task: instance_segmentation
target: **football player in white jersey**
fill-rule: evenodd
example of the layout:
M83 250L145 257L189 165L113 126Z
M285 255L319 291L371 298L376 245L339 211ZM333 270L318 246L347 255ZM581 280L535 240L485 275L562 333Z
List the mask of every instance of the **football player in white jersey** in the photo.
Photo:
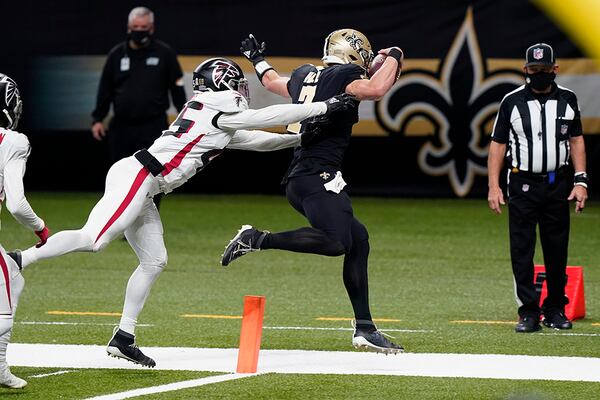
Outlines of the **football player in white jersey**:
M139 259L139 265L132 275L127 286L122 317L107 348L109 355L126 359L145 366L154 367L156 362L143 354L135 344L135 329L137 320L153 283L167 263L167 254L163 239L163 229L159 214L151 198L158 193L168 193L183 184L226 148L262 151L271 151L298 145L301 139L299 135L277 134L250 129L283 125L322 115L326 118L332 113L345 110L353 105L349 96L337 96L326 101L303 105L276 105L256 110L248 109L248 85L240 67L232 61L224 58L215 58L202 62L193 73L194 94L174 122L151 146L115 163L108 172L104 195L92 210L87 222L81 229L60 232L52 236L43 248L31 248L22 252L15 251L14 256L20 266L24 267L36 261L76 251L98 251L123 232Z
M22 105L17 85L13 80L4 74L0 74L0 201L5 201L8 209L18 222L35 232L41 240L37 243L38 248L46 242L49 233L44 221L35 214L24 195L23 177L30 150L30 145L26 136L13 130L17 126L21 113ZM23 388L28 382L11 374L6 361L6 353L12 330L13 320L19 297L24 286L24 281L17 263L7 255L4 249L0 244L0 387L17 388Z

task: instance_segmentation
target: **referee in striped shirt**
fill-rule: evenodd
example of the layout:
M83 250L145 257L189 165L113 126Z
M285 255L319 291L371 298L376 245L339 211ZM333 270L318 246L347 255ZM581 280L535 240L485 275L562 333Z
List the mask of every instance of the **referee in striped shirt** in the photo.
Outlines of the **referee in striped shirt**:
M540 315L544 316L543 322L545 326L557 329L571 329L573 324L564 315L564 306L569 302L565 295L566 271L570 222L569 200L576 200L575 210L578 214L584 209L587 193L586 157L579 109L575 93L555 83L554 79L559 69L551 46L540 43L527 48L524 69L526 84L507 94L502 100L493 130L488 159L489 183L488 203L490 208L498 214L505 203L499 180L505 157L508 161L507 193L508 197L510 247L519 317L519 321L515 328L515 332L534 332L540 330ZM548 294L541 308L534 283L534 268L533 261L538 224L545 263Z

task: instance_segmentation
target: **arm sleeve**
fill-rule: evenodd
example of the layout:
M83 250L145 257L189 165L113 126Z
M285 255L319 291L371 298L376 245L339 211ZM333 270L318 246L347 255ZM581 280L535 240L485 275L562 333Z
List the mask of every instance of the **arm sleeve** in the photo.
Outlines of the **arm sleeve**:
M507 103L504 99L500 105L499 109L493 128L491 139L497 143L504 144L508 142L510 129L511 125L510 120L510 116L507 109Z
M285 125L303 120L307 118L324 114L327 110L327 106L323 101L309 104L285 104L275 105L256 110L247 110L236 113L222 114L212 122L221 129L234 129L232 130L263 128Z
M168 64L169 68L169 73L170 91L173 104L179 113L182 110L186 101L186 96L183 81L183 72L179 63L176 55L174 51L169 51L169 60Z
M237 130L233 136L227 147L231 149L261 151L273 151L296 146L300 144L301 135L292 134L280 134L257 130Z
M111 52L107 58L102 72L97 95L96 107L92 113L93 120L94 122L101 121L105 118L109 111L111 102L112 102L114 89L113 84L114 81L113 60L115 53Z
M43 229L45 224L44 221L35 214L27 200L24 193L23 178L25 172L26 158L19 158L8 162L5 167L4 171L5 175L4 180L4 186L6 198L6 205L9 211L19 223L33 231L39 231Z

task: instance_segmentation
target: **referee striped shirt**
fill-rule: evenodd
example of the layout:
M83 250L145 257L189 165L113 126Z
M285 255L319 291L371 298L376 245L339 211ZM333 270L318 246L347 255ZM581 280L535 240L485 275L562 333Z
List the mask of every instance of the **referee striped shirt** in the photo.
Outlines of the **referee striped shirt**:
M524 171L543 174L554 171L568 164L570 153L569 137L582 135L582 130L579 107L575 93L568 89L559 85L553 84L553 90L548 94L534 94L528 86L524 85L509 93L502 100L494 125L492 136L493 141L503 144L507 144L507 154L511 167Z

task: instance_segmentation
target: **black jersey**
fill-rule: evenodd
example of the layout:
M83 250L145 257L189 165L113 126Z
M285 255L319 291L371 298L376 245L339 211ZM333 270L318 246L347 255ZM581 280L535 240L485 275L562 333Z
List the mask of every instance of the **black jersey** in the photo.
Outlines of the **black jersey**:
M336 114L321 134L317 135L308 145L295 147L293 159L284 179L283 184L291 177L311 175L326 171L333 172L341 170L342 161L350 140L352 125L358 122L358 106L348 111ZM317 67L310 64L306 64L293 71L287 87L293 103L306 103L326 100L336 95L343 94L347 85L355 80L362 79L365 74L365 70L354 64L335 65L327 67ZM288 131L292 133L301 133L303 128L301 123L288 125Z
M98 92L96 109L92 113L94 121L102 121L106 116L112 103L115 117L124 121L142 121L163 115L169 107L169 99L168 95L170 91L175 106L178 110L182 109L186 99L183 87L176 85L176 81L184 76L174 51L170 46L159 40L153 39L147 47L136 49L130 48L126 42L122 42L111 50L107 58L102 74Z

